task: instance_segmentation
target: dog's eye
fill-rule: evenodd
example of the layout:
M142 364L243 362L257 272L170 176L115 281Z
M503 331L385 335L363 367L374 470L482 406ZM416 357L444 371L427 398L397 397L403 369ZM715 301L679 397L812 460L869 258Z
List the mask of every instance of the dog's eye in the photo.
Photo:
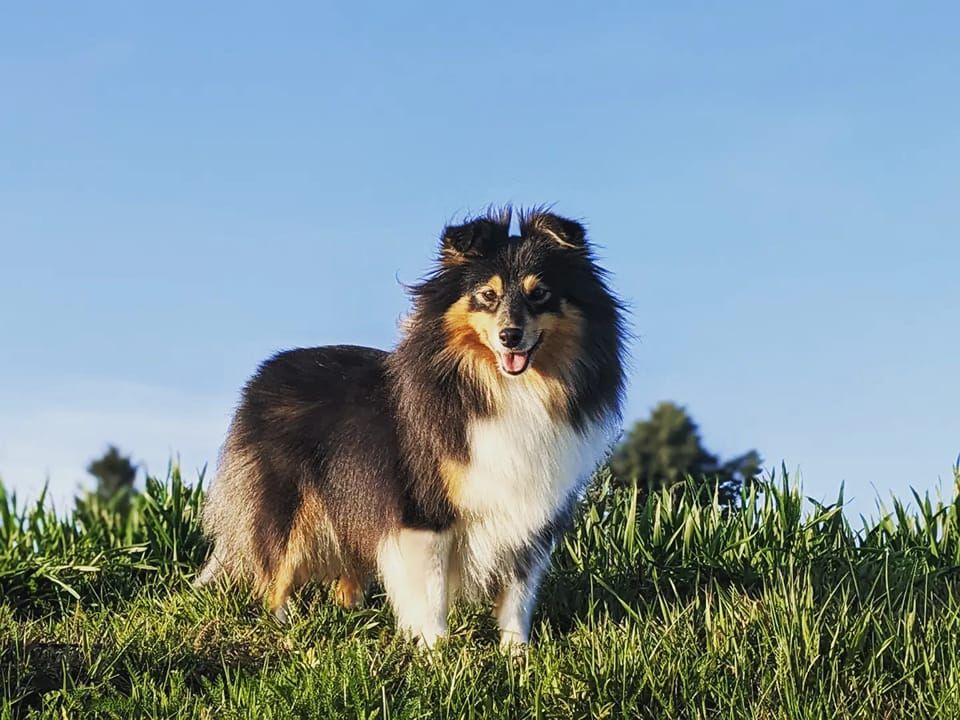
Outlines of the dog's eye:
M486 289L481 292L482 299L488 303L494 303L497 299L497 294L494 290L490 289Z
M549 290L542 286L537 286L531 290L528 296L529 300L534 303L541 303L547 300L550 294Z

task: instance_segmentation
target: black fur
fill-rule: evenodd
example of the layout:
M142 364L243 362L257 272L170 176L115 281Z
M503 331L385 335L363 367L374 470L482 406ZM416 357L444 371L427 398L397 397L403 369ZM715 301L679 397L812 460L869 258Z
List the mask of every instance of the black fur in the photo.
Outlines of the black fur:
M397 525L407 502L396 482L399 467L395 409L385 371L387 352L348 345L284 351L262 364L244 391L231 434L257 458L262 496L256 504L264 565L268 565L282 550L305 491L316 491L327 506L338 510L329 517L346 550L357 564L369 565L381 528Z

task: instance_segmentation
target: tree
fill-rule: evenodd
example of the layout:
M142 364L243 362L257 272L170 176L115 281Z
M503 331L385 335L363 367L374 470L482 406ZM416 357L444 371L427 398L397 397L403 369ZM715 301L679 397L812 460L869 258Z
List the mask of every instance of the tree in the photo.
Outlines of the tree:
M718 484L721 503L732 506L742 485L753 480L760 472L762 460L754 449L725 462L704 447L696 424L684 408L671 402L661 402L654 409L649 419L638 421L615 450L611 459L611 470L620 483L630 485L636 480L640 488L648 491L670 486L682 481L688 476L704 484L712 492L714 485Z
M98 459L91 462L87 467L87 472L97 479L97 489L96 493L102 500L113 501L124 504L129 501L129 497L133 491L133 486L137 470L137 466L133 464L128 456L121 455L117 447L110 445L106 453Z

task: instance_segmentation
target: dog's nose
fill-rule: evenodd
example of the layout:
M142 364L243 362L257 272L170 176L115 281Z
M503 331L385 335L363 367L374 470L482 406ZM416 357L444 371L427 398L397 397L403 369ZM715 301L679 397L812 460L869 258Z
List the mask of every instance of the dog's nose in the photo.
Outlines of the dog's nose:
M500 331L499 336L500 340L505 347L509 348L513 348L520 344L523 336L523 331L517 328L506 328Z

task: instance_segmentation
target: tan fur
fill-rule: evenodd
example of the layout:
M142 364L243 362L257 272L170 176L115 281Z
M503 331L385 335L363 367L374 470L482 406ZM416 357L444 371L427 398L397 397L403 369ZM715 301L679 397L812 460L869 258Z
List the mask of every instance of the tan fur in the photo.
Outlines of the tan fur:
M502 295L503 291L503 283L502 278L498 275L494 275L487 281L487 285L499 295Z
M495 319L490 313L470 311L469 297L463 297L451 306L444 316L444 323L448 336L445 352L459 360L461 371L487 392L490 400L496 404L501 392L503 379L498 368L495 352L490 348L485 339L490 331L495 325Z
M222 574L250 582L256 595L264 599L272 611L279 614L292 592L310 580L329 583L338 579L343 588L341 596L354 602L361 596L367 573L350 565L344 558L327 515L318 498L308 494L302 500L285 544L279 556L264 564L262 554L265 548L252 546L259 539L254 512L260 500L254 490L258 468L251 456L228 439L221 461L218 476L209 493L202 519L205 532L216 540L212 555L198 582L202 585L212 581Z
M536 275L528 275L523 278L521 285L524 293L528 295L540 284L540 278Z
M291 566L285 563L281 569L271 581L269 591L267 595L267 604L269 608L274 614L279 615L283 610L290 595L296 587L295 572Z
M352 567L343 555L327 515L320 502L316 497L308 495L303 500L299 509L286 546L281 566L273 580L268 604L275 613L284 604L292 592L312 580L327 583L335 583L334 600L343 607L353 607L362 601L365 582L357 579L368 574L359 568Z
M584 318L579 310L565 301L561 303L561 313L544 313L530 319L537 333L542 333L542 340L532 359L530 368L517 378L505 378L499 369L495 350L489 345L489 338L495 337L499 329L493 313L470 310L470 297L464 296L453 305L443 317L448 334L447 352L455 355L460 359L462 369L485 391L496 408L501 402L505 382L521 382L530 385L549 408L552 415L559 419L565 414L568 397L568 380L581 350Z
M440 464L440 474L443 481L449 499L455 505L459 505L459 499L462 487L462 481L467 469L465 464L455 459L449 458L444 458Z
M347 609L356 607L363 602L365 592L362 584L350 576L342 575L338 580L334 588L334 600L340 606Z

